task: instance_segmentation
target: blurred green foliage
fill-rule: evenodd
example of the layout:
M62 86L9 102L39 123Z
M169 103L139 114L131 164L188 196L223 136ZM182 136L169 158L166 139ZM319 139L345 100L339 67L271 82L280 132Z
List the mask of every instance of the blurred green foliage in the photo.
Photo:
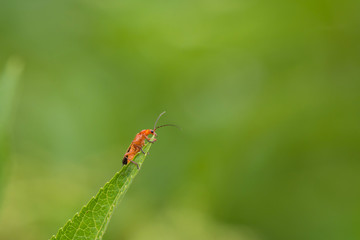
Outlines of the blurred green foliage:
M6 180L9 175L7 170L9 162L11 149L11 138L10 138L13 119L13 110L15 106L14 102L16 98L17 83L23 68L21 61L15 57L11 57L6 64L5 68L2 75L0 75L0 207L3 196L3 191Z
M10 125L11 151L6 171L8 178L0 212L0 239L47 239L87 201L107 179L120 169L122 157L135 134L142 129L151 127L160 111L168 110L161 123L177 123L183 128L182 132L170 128L159 129L159 138L140 174L115 213L104 239L241 239L248 240L273 239L296 240L341 239L354 240L360 238L360 147L360 47L360 2L355 0L335 1L238 1L234 0L184 1L77 1L14 0L0 2L0 66L5 66L11 56L17 55L25 65L16 99L15 115Z

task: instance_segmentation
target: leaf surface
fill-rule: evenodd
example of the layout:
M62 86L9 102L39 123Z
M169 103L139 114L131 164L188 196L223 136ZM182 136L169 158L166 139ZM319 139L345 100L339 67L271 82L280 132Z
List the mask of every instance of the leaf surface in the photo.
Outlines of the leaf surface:
M58 231L57 235L52 237L51 240L100 240L103 236L116 206L125 194L133 180L139 171L135 164L130 163L127 165L123 166L121 170L115 174L113 178L100 189L96 196L91 199L83 208ZM140 170L146 155L140 152L132 159L140 165ZM149 143L142 148L147 155L152 144Z

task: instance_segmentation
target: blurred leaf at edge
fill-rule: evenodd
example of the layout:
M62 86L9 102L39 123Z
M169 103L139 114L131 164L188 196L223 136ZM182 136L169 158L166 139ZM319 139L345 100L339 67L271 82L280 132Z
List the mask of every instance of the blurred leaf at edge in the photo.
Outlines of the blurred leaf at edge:
M10 57L6 64L3 74L0 77L0 205L3 198L3 190L5 183L7 175L6 170L10 155L11 145L9 141L9 137L11 128L12 118L14 103L18 81L23 69L23 64L20 58L14 57Z

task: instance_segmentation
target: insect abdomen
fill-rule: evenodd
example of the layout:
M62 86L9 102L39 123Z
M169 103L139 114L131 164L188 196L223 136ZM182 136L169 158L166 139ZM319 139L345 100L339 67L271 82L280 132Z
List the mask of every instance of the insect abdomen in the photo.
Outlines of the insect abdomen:
M122 161L123 165L127 165L128 161L128 157L126 157L128 156L124 157Z

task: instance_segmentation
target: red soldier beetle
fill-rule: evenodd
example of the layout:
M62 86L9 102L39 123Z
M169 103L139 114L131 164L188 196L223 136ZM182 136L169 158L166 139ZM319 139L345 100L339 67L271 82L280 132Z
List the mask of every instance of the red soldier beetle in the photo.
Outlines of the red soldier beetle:
M143 154L147 154L143 151L143 148L145 144L145 140L146 140L150 143L154 143L157 139L154 138L152 141L148 136L150 135L157 136L156 132L155 131L159 128L167 126L171 126L178 127L177 125L171 124L167 124L156 127L158 121L163 114L165 114L165 111L160 114L156 120L154 125L154 129L146 129L139 132L131 143L127 151L124 156L123 160L122 161L123 165L127 165L130 161L131 162L136 165L138 169L140 169L138 163L136 163L133 159L138 152L139 154L140 150Z

